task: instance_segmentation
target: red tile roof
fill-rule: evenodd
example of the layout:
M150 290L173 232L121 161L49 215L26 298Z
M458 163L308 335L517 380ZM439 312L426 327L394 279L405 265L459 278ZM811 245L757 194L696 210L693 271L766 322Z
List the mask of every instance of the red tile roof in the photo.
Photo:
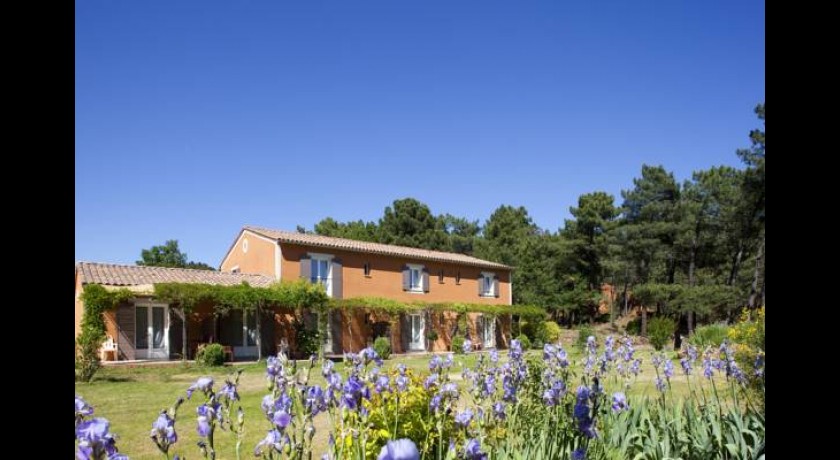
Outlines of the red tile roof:
M394 256L411 259L435 261L490 268L508 270L512 269L512 267L502 264L485 260L462 254L416 248L410 247L376 243L304 233L276 230L253 226L244 226L243 229L280 242L325 248L331 248L357 252Z
M75 269L80 273L82 284L96 284L118 286L132 286L171 282L188 283L201 283L217 285L238 285L244 281L253 286L265 287L274 282L273 278L263 275L222 272L206 270L127 265L110 264L106 263L78 262Z

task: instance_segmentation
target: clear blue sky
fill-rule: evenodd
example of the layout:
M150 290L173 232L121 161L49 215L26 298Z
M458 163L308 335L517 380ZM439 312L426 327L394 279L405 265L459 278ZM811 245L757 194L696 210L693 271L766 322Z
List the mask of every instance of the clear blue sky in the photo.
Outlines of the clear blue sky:
M176 238L190 259L217 265L243 223L293 230L298 223L310 228L321 218L376 220L394 199L411 196L428 204L433 211L484 220L501 204L524 205L541 227L557 231L580 194L601 189L620 197L644 164L662 164L683 181L695 170L721 164L738 165L735 149L748 145L748 130L760 126L752 108L765 98L765 9L763 1L644 2L482 1L139 1L76 1L75 260L134 263L142 249Z

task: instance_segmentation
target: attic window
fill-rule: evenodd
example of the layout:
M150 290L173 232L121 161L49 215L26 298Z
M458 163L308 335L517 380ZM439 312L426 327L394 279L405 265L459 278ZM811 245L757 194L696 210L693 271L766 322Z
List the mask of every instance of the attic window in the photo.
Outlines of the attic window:
M364 265L364 276L368 277L372 276L370 275L371 271L371 264L368 262L367 261Z
M231 268L230 272L236 274L241 272L240 267L238 265Z

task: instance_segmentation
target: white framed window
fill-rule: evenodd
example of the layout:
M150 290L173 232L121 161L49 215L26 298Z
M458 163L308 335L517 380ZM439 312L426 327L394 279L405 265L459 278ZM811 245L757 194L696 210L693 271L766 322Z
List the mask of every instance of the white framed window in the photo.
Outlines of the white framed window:
M326 255L320 255L310 254L311 260L310 281L316 283L327 284L331 277L331 264L332 256Z
M495 274L490 272L483 272L480 281L481 284L480 288L480 292L481 296L490 297L494 297L496 293L495 292Z
M403 290L412 293L423 293L428 291L428 275L423 264L408 264L403 267Z
M235 266L233 266L230 270L230 272L235 274L240 272L241 271L239 266L237 265Z

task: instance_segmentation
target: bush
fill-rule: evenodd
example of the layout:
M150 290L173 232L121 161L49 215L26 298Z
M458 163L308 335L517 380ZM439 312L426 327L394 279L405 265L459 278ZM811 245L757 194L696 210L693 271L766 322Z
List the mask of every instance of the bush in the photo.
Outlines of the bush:
M521 322L521 328L520 335L526 336L531 340L536 339L538 332L538 327L540 323L536 323L529 321L527 322Z
M451 345L451 350L456 354L463 354L463 346L465 339L463 335L457 335L452 338Z
M531 348L539 350L544 348L544 343L538 338L533 341Z
M699 348L703 349L707 346L719 347L720 345L727 336L729 329L726 325L720 324L712 324L696 328L693 335L689 339L689 343Z
M522 334L516 339L520 341L521 346L523 350L526 350L531 349L531 342L527 335Z
M628 322L625 328L625 332L629 335L633 335L638 336L641 332L641 317L637 317L632 320Z
M75 376L78 381L90 382L101 365L99 358L99 349L103 340L102 335L88 330L81 333L76 341L76 358L75 362L76 372Z
M204 346L197 351L195 360L197 365L204 366L222 366L224 362L224 353L222 345L217 343L212 343Z
M542 331L542 336L540 337L544 343L556 344L559 340L561 335L561 328L556 322L552 321L548 321L543 324Z
M390 340L385 337L378 337L374 342L373 347L377 354L383 359L388 359L391 354L391 347Z
M295 332L296 346L298 355L307 358L313 354L318 354L320 346L319 333L317 327L311 327L306 324L306 322L296 317L292 324Z
M667 342L673 338L676 326L675 322L671 318L663 317L654 317L647 322L647 332L651 345L657 350L661 350Z
M576 344L581 350L585 350L586 346L587 338L590 336L594 336L595 332L593 328L589 325L581 325L578 330L578 336Z

